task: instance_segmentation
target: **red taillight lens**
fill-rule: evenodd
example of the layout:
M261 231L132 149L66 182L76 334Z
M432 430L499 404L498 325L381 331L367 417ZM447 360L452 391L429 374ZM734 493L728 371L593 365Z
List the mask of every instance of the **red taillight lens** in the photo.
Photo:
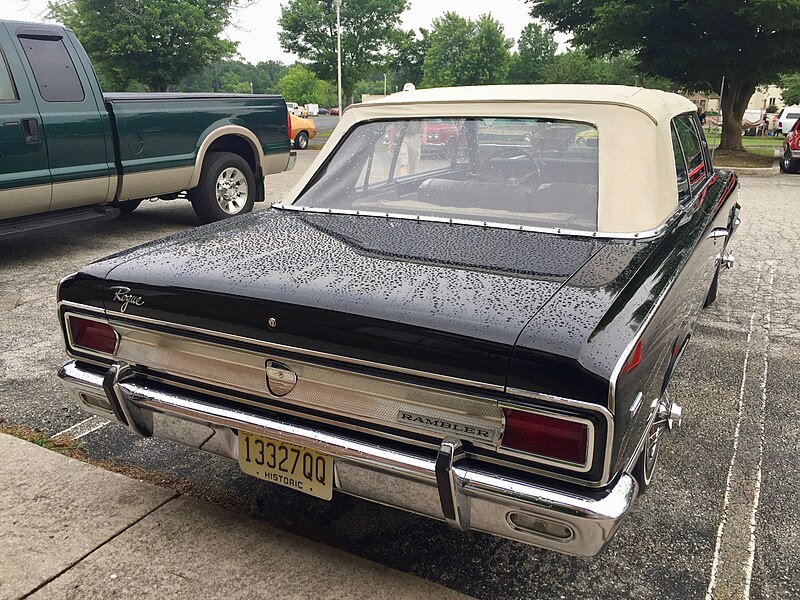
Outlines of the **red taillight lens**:
M293 134L291 116L291 112L287 110L287 122L288 136L291 141L293 138Z
M70 315L68 318L68 325L70 330L72 346L106 354L113 355L116 349L117 343L117 335L114 329L105 323Z
M587 423L505 408L506 425L502 446L562 461L583 465L587 462L589 427Z

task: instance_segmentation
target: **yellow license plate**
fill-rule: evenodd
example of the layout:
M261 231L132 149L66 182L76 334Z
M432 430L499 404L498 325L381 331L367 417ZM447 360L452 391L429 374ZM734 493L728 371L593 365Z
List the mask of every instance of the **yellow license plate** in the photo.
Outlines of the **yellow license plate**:
M333 487L333 462L330 456L310 449L248 432L239 431L239 467L244 473L326 500L331 500Z

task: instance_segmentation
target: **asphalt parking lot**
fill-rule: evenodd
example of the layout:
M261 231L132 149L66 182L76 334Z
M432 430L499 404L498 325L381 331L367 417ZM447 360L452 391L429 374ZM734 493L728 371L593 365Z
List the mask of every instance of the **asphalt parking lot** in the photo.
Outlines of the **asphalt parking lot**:
M155 440L142 440L117 427L89 420L73 405L54 374L65 359L55 319L55 288L59 279L94 259L199 224L187 201L148 203L126 218L36 237L0 242L0 338L0 417L10 424L36 426L51 435L70 429L90 457L115 461L189 481L196 492L280 527L399 570L413 573L478 598L799 598L800 510L795 491L800 483L800 379L800 305L799 285L800 175L741 178L742 224L730 245L738 264L722 278L718 302L703 312L671 392L684 408L684 426L665 440L656 480L604 554L590 560L567 557L477 533L463 534L433 521L341 495L326 503L243 475L235 463ZM314 157L311 151L299 153L297 169L267 180L270 199L277 202Z

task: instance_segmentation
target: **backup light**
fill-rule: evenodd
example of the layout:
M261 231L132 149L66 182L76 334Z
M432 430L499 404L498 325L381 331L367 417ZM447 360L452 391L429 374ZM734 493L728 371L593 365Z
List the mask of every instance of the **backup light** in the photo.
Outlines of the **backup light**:
M509 409L504 409L506 424L502 446L548 458L585 466L587 460L589 433L589 425L583 422L548 416L531 412Z
M73 315L67 317L71 341L71 345L75 347L105 354L113 355L117 347L118 340L118 336L115 330L109 324Z

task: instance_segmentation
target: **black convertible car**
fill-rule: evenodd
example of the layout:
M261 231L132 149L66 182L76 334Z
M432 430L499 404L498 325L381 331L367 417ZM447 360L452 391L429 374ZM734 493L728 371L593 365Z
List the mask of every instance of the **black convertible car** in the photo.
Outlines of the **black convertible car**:
M701 308L715 300L721 270L734 262L725 247L739 222L735 174L713 170L693 103L679 96L650 90L612 86L501 86L404 92L348 109L322 152L285 202L265 211L189 231L99 261L61 281L58 294L60 320L70 358L58 374L78 405L142 435L164 438L237 460L243 472L327 501L342 492L447 521L456 528L478 530L575 555L594 555L602 549L652 478L663 433L680 423L681 411L666 393ZM434 123L453 134L442 153L421 152Z

